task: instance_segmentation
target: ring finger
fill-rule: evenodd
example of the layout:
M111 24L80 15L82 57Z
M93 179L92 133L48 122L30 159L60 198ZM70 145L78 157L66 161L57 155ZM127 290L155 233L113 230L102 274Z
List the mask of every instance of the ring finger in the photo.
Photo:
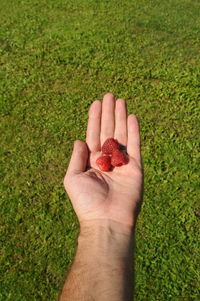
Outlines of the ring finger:
M115 112L115 129L114 138L118 140L119 143L125 146L127 145L127 113L126 104L124 99L119 99L116 101Z

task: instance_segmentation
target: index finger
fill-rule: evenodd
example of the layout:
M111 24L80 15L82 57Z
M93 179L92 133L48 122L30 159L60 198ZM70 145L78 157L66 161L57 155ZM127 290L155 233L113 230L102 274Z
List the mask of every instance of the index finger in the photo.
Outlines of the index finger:
M86 140L88 147L91 152L96 152L100 150L101 149L100 138L101 118L101 108L102 106L100 101L99 100L95 100L90 107L89 112L88 126L87 127Z

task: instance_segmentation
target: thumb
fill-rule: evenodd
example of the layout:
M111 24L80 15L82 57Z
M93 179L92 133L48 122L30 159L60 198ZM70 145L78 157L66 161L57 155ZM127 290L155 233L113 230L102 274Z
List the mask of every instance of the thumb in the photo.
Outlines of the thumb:
M74 146L70 161L67 172L67 174L80 173L85 171L86 169L87 162L88 158L88 148L86 143L82 141L78 140L77 139L74 143Z

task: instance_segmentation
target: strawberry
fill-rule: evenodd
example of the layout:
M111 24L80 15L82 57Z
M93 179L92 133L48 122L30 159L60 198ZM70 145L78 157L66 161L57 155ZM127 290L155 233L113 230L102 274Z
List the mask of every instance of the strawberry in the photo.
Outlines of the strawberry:
M117 140L113 138L108 138L104 143L102 147L102 150L103 154L110 155L112 154L113 150L118 149L119 149L119 144Z
M109 156L103 156L99 157L96 161L96 165L97 164L101 171L109 171L111 167L111 157Z
M117 149L113 150L113 151L111 159L111 165L114 166L119 166L124 165L128 163L128 160L124 153L124 152L121 151Z

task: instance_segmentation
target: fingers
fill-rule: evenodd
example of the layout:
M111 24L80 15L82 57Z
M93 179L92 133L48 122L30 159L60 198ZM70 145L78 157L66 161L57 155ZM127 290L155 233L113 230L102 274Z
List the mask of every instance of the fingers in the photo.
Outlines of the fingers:
M115 98L113 94L111 93L107 93L104 97L103 99L102 106L101 126L101 132L100 136L101 144L102 145L107 138L109 138L114 137L115 119L114 113L115 109Z
M128 136L127 151L130 156L136 159L136 161L140 164L141 157L140 152L140 139L139 124L137 118L134 114L132 114L128 116L128 122L127 120L128 128Z
M100 150L101 148L100 139L101 119L101 110L102 106L100 101L96 100L97 101L94 101L90 107L89 112L88 126L87 127L86 141L90 151L92 152L96 152Z
M84 142L77 140L76 140L74 144L74 146L70 161L67 172L68 175L73 174L78 174L85 171L88 157L88 151L87 144Z
M115 129L114 138L118 140L119 143L126 146L127 144L127 117L126 104L124 99L119 99L116 101L115 112Z
M127 151L130 156L136 159L139 164L141 159L140 150L140 139L139 124L136 116L132 114L127 117L126 103L124 99L118 99L115 103L115 97L112 93L108 93L104 95L102 104L99 100L94 101L90 108L89 113L89 117L87 130L86 141L90 151L97 152L101 150L101 146L107 138L113 137L118 140L121 145L127 145ZM86 163L84 164L84 171L86 167ZM88 151L87 154L88 157Z

